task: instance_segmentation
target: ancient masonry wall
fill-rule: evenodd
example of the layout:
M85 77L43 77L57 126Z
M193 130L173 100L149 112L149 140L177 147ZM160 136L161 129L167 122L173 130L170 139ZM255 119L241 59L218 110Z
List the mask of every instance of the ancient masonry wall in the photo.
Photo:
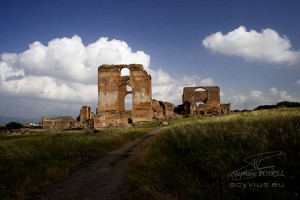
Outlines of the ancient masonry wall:
M93 128L93 124L94 114L91 110L90 106L82 106L79 116L76 120L70 116L59 117L55 118L51 118L43 117L42 120L42 125L44 129L61 129L80 128Z
M153 117L152 110L151 76L145 71L142 65L134 64L129 65L103 65L98 68L98 106L94 121L94 129L101 129L105 127L111 127L126 126L137 122L152 121ZM125 98L127 94L132 94L132 110L125 111ZM129 75L122 76L120 71L125 68L129 70Z
M220 88L217 86L208 86L204 87L198 86L200 87L185 87L183 91L182 99L183 103L184 114L190 114L195 115L199 114L203 115L208 114L219 114L223 113L226 114L230 112L230 104L220 104Z
M71 128L75 126L76 126L76 120L74 119L70 116L64 116L66 117L51 118L43 117L42 120L42 125L44 129L66 129Z
M231 104L229 103L227 104L222 104L220 105L221 109L221 114L230 114L231 110L231 106L230 108Z
M175 117L174 114L174 105L172 103L166 102L158 101L154 99L152 99L152 103L153 117L154 119L158 119L171 118Z
M100 130L109 127L124 127L129 126L135 123L144 122L149 122L155 119L160 119L177 117L182 114L187 115L226 114L230 113L230 104L220 104L220 89L218 86L194 87L185 87L183 90L182 100L183 104L175 108L177 114L174 113L174 104L167 102L159 101L152 99L151 82L151 77L144 69L142 65L138 64L132 64L128 65L103 65L98 68L98 107L95 115L89 106L83 106L80 110L79 115L76 120L69 116L56 118L42 118L43 128L48 129L88 128L92 128ZM125 110L125 99L127 95L131 95L131 102L126 102L131 104L131 109ZM122 75L122 71L128 69L129 75Z

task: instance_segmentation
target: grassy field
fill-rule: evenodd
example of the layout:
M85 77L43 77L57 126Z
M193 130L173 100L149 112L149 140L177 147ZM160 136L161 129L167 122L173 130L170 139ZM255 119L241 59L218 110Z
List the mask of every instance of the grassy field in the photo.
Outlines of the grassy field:
M84 165L88 162L102 156L109 151L117 148L123 144L132 140L147 132L150 129L144 126L146 128L135 128L106 130L96 134L92 134L88 131L63 131L35 134L28 134L4 137L0 137L0 199L25 199L34 192L38 191L45 186L56 180L69 174L75 169Z
M299 174L300 164L300 109L277 109L235 114L224 116L182 119L171 122L171 126L160 135L155 142L151 144L141 156L126 179L128 188L126 195L128 199L298 199L300 194ZM241 175L242 180L234 180L232 175L238 169L245 174L252 172L249 177ZM247 157L255 155L248 164L244 161ZM272 157L269 155L278 155Z

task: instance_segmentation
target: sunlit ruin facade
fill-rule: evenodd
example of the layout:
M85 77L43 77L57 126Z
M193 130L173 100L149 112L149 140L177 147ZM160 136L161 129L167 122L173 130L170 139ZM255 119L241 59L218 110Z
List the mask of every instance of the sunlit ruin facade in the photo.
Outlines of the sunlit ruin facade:
M83 106L80 110L79 116L75 119L69 116L54 118L42 117L43 128L48 129L61 129L84 128L101 130L110 127L125 127L140 123L149 122L156 120L162 120L168 118L176 118L185 115L227 114L230 113L230 104L220 104L220 89L218 86L196 87L185 87L183 90L182 100L183 104L176 107L171 103L152 99L152 94L151 77L140 64L131 64L129 65L103 65L98 68L98 107L95 115L91 110L91 106Z
M153 120L152 111L152 100L151 81L151 77L144 69L142 65L131 64L133 65L103 65L98 68L98 106L94 122L94 129L100 129L106 127L111 127L126 126L138 122L148 122ZM125 110L125 99L128 94L131 97L129 103L131 103L131 110Z

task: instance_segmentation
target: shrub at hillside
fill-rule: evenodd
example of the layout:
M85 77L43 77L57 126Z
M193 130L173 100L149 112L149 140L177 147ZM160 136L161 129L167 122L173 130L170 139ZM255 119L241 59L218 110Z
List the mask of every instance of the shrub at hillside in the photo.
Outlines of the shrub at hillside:
M254 109L255 110L273 109L276 108L293 108L300 107L300 103L299 102L295 102L283 101L284 102L280 102L275 105L261 105Z
M8 122L10 123L6 124L6 128L9 129L18 129L23 128L23 125L21 123L15 122Z
M300 103L299 102L295 102L283 101L284 102L280 102L275 105L278 107L282 107L291 108L300 107Z

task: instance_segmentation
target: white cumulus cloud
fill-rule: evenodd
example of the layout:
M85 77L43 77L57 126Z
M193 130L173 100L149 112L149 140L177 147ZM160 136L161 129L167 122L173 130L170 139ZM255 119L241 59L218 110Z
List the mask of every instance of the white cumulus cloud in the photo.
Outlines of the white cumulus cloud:
M127 64L136 63L143 64L146 70L149 68L150 60L150 56L141 51L133 52L126 42L118 40L109 40L103 37L95 42L85 46L79 36L75 35L70 38L59 38L51 40L46 46L37 41L29 45L29 49L19 54L13 53L3 53L0 57L0 96L3 95L19 97L25 97L45 99L65 101L86 102L97 102L97 68L102 64Z
M202 79L200 82L201 86L214 86L215 84L213 79L211 78L205 78L207 79Z
M239 56L244 58L248 60L252 60L261 61L269 63L286 63L290 65L297 65L299 68L300 60L300 51L293 50L289 39L285 36L280 36L275 30L268 28L264 29L260 32L253 30L247 31L244 26L240 26L240 27L226 34L218 32L206 37L202 42L205 47L213 52L219 53L227 55Z
M252 90L249 92L245 94L231 94L231 96L228 96L224 97L224 101L232 103L233 106L232 109L245 109L246 106L247 108L248 109L253 109L260 105L272 105L282 101L292 101L299 102L300 98L299 94L290 94L286 91L284 90L280 90L275 87L273 87L268 90L269 91Z
M262 95L262 91L254 90L252 90L250 94L252 97L257 98L261 96Z
M79 36L75 35L70 38L58 38L50 41L45 45L38 41L32 43L27 50L18 54L16 53L2 53L0 56L0 100L7 98L14 99L14 105L18 105L19 101L24 107L33 105L29 102L35 101L36 108L32 109L32 113L43 110L48 112L49 108L45 109L43 102L51 106L52 113L58 113L73 109L72 113L76 113L80 109L75 107L85 104L92 105L97 105L97 79L98 73L97 68L103 64L129 64L133 63L142 64L147 72L151 74L152 78L152 97L158 100L171 102L176 105L181 104L183 87L188 86L200 86L215 85L213 78L201 78L197 76L185 77L178 80L173 79L167 72L161 69L156 70L150 69L150 56L142 51L133 52L126 42L114 39L109 41L108 38L102 37L96 41L87 45L83 44L82 40ZM2 113L14 113L12 107L11 101L5 101L2 107L4 109ZM28 109L23 109L23 113L25 113ZM66 105L63 109L60 105Z
M149 71L152 77L152 95L154 99L171 102L175 105L183 104L182 103L182 96L183 88L188 86L192 87L199 86L215 86L213 78L202 78L195 75L193 76L185 76L180 79L175 80L166 72L160 69L156 71L150 69Z

